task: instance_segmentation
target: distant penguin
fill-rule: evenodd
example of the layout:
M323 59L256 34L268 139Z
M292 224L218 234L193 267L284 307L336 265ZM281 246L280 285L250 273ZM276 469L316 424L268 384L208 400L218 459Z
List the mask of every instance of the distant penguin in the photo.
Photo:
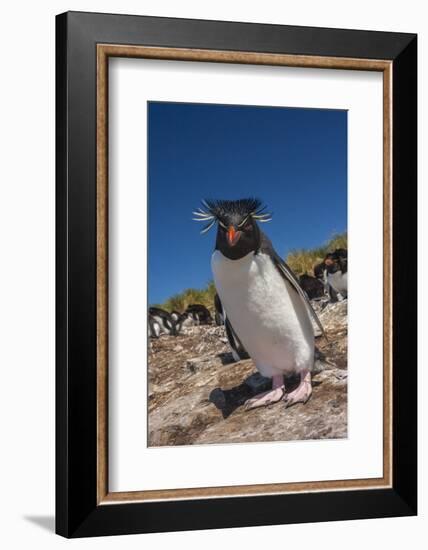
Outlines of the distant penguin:
M187 307L186 312L191 314L195 320L196 324L201 325L212 324L212 317L208 309L204 305L200 304L192 304Z
M315 265L313 269L315 277L320 280L323 280L326 268L324 261L322 263Z
M180 334L183 328L192 326L196 325L192 315L189 313L185 312L181 314L180 314L174 325L176 335Z
M171 315L172 320L175 322L178 320L181 314L178 312L179 311L173 310L170 315Z
M338 295L339 295L343 298L347 298L348 293L347 272L347 251L344 249L337 249L332 253L328 254L325 261L327 273L327 280L333 292L333 301L337 301Z
M161 332L161 328L160 325L153 316L149 314L148 319L148 334L149 338L159 338Z
M300 275L299 281L300 285L307 295L310 300L314 300L322 298L325 294L325 290L324 283L319 280L318 279L307 274Z
M315 265L313 269L316 279L320 281L322 283L324 292L324 296L329 296L330 292L330 288L327 279L327 270L324 261L322 263Z
M330 268L329 267L328 276L327 276L329 284L336 294L336 295L340 294L343 298L347 298L348 294L347 272L343 273L339 268L335 271L331 271L334 267Z
M246 408L250 409L271 404L283 400L289 406L299 402L306 403L312 394L311 373L314 363L314 331L311 320L311 315L322 329L321 325L306 295L292 271L275 251L269 239L260 229L257 222L268 222L270 217L258 199L203 201L203 208L194 213L197 220L207 222L202 232L207 232L214 224L218 223L216 243L211 263L216 288L228 321L262 375L272 378L272 389L247 401ZM297 374L301 381L296 389L287 393L284 384L284 375Z
M190 327L195 325L196 323L194 318L192 314L187 312L184 312L180 317L180 322L182 327Z
M170 313L160 308L150 307L149 309L149 313L152 317L159 325L161 329L161 333L163 333L171 335L175 335L175 330L173 321Z
M333 253L335 257L343 259L347 259L347 249L342 248L338 248Z

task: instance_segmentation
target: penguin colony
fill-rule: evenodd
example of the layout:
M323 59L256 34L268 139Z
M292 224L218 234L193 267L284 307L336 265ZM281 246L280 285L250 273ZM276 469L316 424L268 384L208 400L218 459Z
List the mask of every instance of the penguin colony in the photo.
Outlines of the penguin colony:
M148 314L148 336L152 338L158 338L162 334L176 336L181 332L182 328L189 326L202 325L208 325L212 324L212 317L209 311L205 306L198 304L193 304L188 306L185 312L181 313L176 311L170 313L163 309L155 307L150 307Z

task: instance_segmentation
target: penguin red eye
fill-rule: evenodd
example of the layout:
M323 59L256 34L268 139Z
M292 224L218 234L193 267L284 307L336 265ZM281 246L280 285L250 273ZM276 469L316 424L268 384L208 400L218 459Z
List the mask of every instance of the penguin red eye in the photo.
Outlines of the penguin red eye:
M253 225L251 223L248 223L244 226L244 230L248 231L253 229Z

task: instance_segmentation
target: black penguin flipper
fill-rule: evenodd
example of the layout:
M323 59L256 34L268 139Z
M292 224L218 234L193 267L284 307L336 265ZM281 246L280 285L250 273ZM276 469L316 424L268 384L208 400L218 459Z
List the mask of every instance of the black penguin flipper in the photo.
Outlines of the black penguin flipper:
M225 315L225 327L226 333L230 346L232 350L232 354L235 360L237 361L249 358L249 355L245 349L227 317Z
M321 331L322 334L328 343L328 339L325 332L321 322L311 304L307 295L300 285L295 275L292 271L290 267L278 256L275 258L273 258L275 264L281 274L292 286L303 300L311 316Z
M214 300L216 312L219 315L224 319L224 324L227 338L230 346L232 350L232 354L236 362L237 361L250 358L236 333L233 328L221 303L220 297L216 294Z
M222 305L219 297L217 293L216 293L214 297L215 320L217 326L222 326L224 323L223 314L224 316Z
M286 263L275 251L270 240L262 232L261 239L261 244L260 251L269 255L283 278L290 283L292 287L299 295L305 304L311 316L321 331L324 338L328 343L328 339L320 320L319 319L311 304L307 295L300 285L299 281L294 273Z

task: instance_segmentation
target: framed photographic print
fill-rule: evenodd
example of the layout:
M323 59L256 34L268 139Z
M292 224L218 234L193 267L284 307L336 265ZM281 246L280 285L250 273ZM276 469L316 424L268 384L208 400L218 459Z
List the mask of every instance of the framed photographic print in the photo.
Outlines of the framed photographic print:
M416 35L408 34L69 12L56 17L57 228L56 513L58 534L73 537L414 515L417 509L416 430Z

